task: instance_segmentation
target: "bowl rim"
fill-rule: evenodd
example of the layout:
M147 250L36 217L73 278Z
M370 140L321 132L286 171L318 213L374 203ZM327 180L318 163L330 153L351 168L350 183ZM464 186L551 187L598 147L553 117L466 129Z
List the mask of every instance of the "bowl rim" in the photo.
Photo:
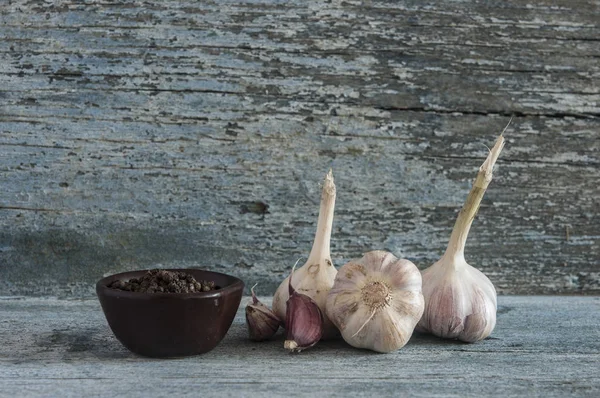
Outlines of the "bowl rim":
M232 275L198 268L151 268L147 269L135 270L117 273L102 278L96 284L96 288L97 294L103 294L109 296L136 299L168 298L177 299L209 298L216 298L233 293L238 290L242 290L246 284L240 279ZM157 269L161 270L187 272L188 271L200 271L211 274L226 277L232 279L232 283L217 290L206 292L178 293L156 292L158 293L136 292L127 291L108 287L108 283L125 277L126 276L130 278L140 276L153 269Z

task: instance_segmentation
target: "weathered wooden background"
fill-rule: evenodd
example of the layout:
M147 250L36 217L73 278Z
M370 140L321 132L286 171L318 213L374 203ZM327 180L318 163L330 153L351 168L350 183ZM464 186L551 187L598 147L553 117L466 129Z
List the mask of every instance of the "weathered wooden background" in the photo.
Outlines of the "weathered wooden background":
M319 182L331 166L339 189L331 251L336 266L371 249L387 249L425 268L443 253L455 216L488 149L511 115L515 116L503 154L468 241L467 260L488 274L501 293L600 293L600 9L598 1L280 1L276 0L188 1L0 1L0 295L93 295L93 283L107 273L150 267L197 266L239 275L248 283L260 282L259 293L270 294L298 257L308 255L318 212Z

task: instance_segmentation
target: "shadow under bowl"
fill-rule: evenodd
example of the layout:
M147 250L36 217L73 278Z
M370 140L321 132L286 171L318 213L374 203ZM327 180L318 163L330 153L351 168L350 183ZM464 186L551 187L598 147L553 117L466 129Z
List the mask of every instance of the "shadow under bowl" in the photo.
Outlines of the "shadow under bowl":
M132 278L138 278L146 274L147 270L121 273L109 276L97 282L96 291L104 313L111 329L118 340L128 349L137 354L150 357L178 357L196 355L210 351L224 338L232 323L241 301L244 285L240 279L226 274L196 269L169 269L169 271L180 271L191 275L197 280L214 281L219 289L207 292L187 293L145 293L124 291L107 287L116 280L126 281Z

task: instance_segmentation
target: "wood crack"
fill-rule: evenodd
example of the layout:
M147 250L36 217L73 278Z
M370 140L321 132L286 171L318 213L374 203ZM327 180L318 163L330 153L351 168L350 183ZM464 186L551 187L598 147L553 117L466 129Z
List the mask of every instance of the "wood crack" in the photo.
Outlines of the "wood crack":
M584 162L574 161L556 161L533 159L528 159L505 157L501 157L498 161L498 163L520 163L539 164L543 165L545 164L559 166L589 167L596 167L600 166L600 161L588 161ZM465 159L481 161L484 158L473 156L445 155L431 155L423 154L421 157L425 159Z
M41 212L62 213L71 213L74 211L61 209L43 208L33 208L20 206L0 205L0 210L13 210L22 211Z
M260 51L272 53L295 54L343 55L389 53L412 55L421 54L423 50L416 50L412 44L400 47L376 47L365 49L323 49L300 42L289 41L290 47L281 46L275 47L264 45L258 45L254 46L246 43L242 43L235 45L213 44L197 44L186 46L171 46L155 45L151 47L135 45L122 46L118 45L110 47L114 54L130 55L132 53L121 49L137 49L140 56L149 52L162 50L169 51L179 51L184 52L197 49L220 50L237 50ZM507 47L506 43L502 44L447 42L429 41L421 44L427 49L427 45L433 47L428 49L437 51L437 47L456 47L502 49ZM60 51L29 49L27 53L33 55L43 55L47 54L58 55L62 54L75 56L79 56L83 53L87 54L110 53L107 49L96 50L92 49L84 49L76 51L70 51L66 50ZM597 57L597 55L583 54L573 54L573 52L549 50L543 52L548 55L565 55L573 59L580 58ZM14 51L0 50L0 54L14 54Z
M60 145L52 145L38 144L20 143L16 143L0 142L0 146L5 146L26 147L39 148L52 149L56 149L71 150L76 149L73 147L66 146Z
M542 112L520 111L516 110L510 111L493 111L458 109L446 109L423 107L394 107L376 106L375 109L387 111L402 111L428 113L451 114L477 115L486 116L525 117L542 117L562 119L568 118L589 120L590 119L595 119L600 117L600 112L585 112L581 113L569 112Z

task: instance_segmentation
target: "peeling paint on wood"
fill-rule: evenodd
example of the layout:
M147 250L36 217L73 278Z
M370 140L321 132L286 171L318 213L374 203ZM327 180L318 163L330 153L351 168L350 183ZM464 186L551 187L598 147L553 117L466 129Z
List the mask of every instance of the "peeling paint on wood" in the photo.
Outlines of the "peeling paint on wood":
M515 115L502 156L467 243L467 261L487 274L501 293L600 294L600 63L600 12L595 1L426 2L290 1L153 1L93 2L20 0L4 3L0 10L0 222L0 294L90 296L94 282L105 274L138 268L195 266L237 274L250 285L259 281L263 294L274 290L299 256L307 256L315 226L321 177L332 166L339 192L332 241L333 260L337 266L372 249L385 249L408 258L424 269L442 254L456 215L488 149L511 115Z

